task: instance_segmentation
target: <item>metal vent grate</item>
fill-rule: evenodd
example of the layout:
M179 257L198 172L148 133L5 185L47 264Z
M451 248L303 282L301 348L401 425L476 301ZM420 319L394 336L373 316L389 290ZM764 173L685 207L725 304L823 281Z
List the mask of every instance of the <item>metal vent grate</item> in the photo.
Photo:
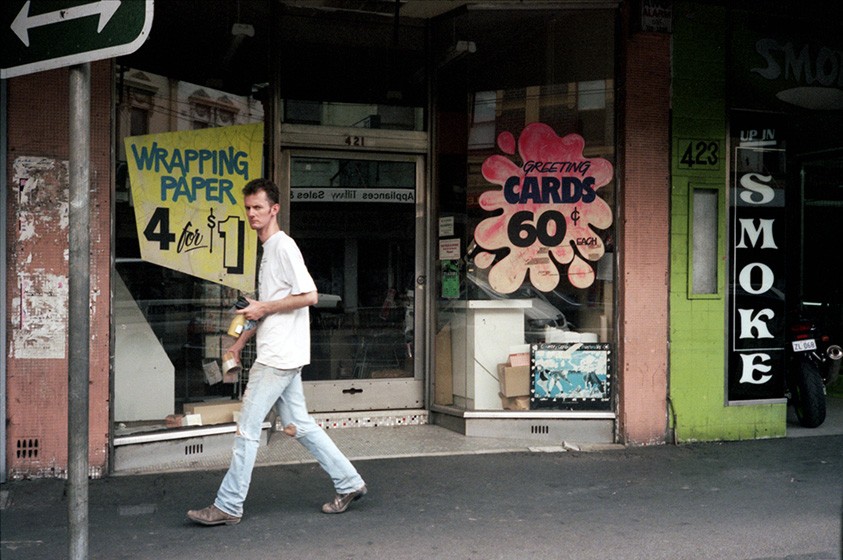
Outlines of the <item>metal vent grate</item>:
M24 438L17 440L16 448L16 458L26 460L37 459L39 454L39 438Z
M198 454L202 454L204 450L202 442L195 444L190 444L185 446L185 456L193 455Z
M549 434L550 429L549 425L542 425L540 426L536 425L532 425L531 428L531 434Z

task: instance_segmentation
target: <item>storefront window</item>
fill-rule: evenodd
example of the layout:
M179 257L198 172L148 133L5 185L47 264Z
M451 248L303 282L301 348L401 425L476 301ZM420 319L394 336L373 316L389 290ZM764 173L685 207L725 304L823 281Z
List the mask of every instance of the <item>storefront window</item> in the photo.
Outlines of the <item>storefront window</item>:
M284 104L284 122L290 124L299 124L374 129L419 131L424 129L424 113L422 107L405 107L390 105L362 104L331 102L321 102L290 100L286 100Z
M190 413L201 412L203 425L232 422L254 352L247 346L239 373L226 375L225 350L235 340L226 333L238 295L253 293L257 242L240 212L239 189L245 181L262 175L263 130L264 103L278 94L282 157L287 163L276 178L282 189L289 187L291 204L282 203L281 220L299 244L321 297L311 311L312 363L303 370L304 381L322 388L307 403L316 410L355 410L329 391L341 379L355 405L368 409L421 407L422 373L415 350L415 282L419 265L417 193L422 183L423 157L398 153L382 139L424 138L427 105L426 26L423 21L393 18L358 10L322 10L285 3L251 3L208 15L220 33L208 34L210 26L182 31L178 23L193 19L195 7L186 3L167 3L154 36L118 69L118 175L115 232L115 435L191 425ZM204 254L206 263L175 264L167 260ZM141 186L131 175L141 169L154 177ZM189 171L201 167L208 173L195 183ZM350 383L367 379L365 398ZM197 60L173 55L182 52L202 52ZM329 153L317 136L338 149ZM144 254L151 244L159 255ZM302 152L289 153L291 143ZM347 128L363 129L350 136Z
M234 200L240 191L233 186L261 174L263 106L256 99L124 66L118 80L122 101L118 106L117 176L115 212L114 341L114 415L116 436L193 425L190 415L196 405L228 404L243 392L242 369L227 370L223 354L235 339L226 333L238 295L253 291L255 266L247 254L256 252L257 245ZM216 416L205 414L203 424L233 421L231 406ZM192 253L207 261L209 270L179 259ZM253 350L249 346L242 356L244 366L250 366ZM156 175L153 179L138 180L139 169ZM246 132L251 143L245 149L237 139ZM230 279L245 279L239 284Z
M614 221L615 215L614 82L614 12L599 10L576 11L558 10L515 11L510 14L472 10L440 23L434 34L436 167L435 185L438 206L437 285L438 312L435 345L434 405L457 410L605 410L611 406L614 335Z
M284 123L324 126L407 131L422 131L425 126L424 112L427 96L425 64L425 26L422 22L406 18L398 19L365 13L367 7L319 11L318 18L311 9L287 6L280 17L280 66L283 77L279 85L283 102L282 119ZM371 2L368 8L376 7Z

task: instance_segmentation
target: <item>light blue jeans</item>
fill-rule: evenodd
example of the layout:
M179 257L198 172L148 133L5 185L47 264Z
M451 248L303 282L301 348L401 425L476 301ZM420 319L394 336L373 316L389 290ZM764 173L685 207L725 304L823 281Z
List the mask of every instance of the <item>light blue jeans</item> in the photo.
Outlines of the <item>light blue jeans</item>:
M354 467L323 429L317 425L307 411L301 379L301 368L283 371L256 362L250 370L248 383L244 395L230 466L219 488L215 502L216 507L229 515L242 516L244 502L247 495L261 435L261 426L267 414L275 406L283 426L295 425L297 439L314 457L331 478L337 493L343 494L358 490L365 483Z

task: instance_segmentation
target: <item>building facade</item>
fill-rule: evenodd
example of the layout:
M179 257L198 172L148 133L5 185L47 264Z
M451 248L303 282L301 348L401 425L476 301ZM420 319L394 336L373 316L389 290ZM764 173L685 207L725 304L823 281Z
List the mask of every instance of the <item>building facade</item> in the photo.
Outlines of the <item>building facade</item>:
M135 468L174 447L190 455L212 447L212 439L230 437L251 358L232 370L225 358L229 323L237 295L254 293L256 242L243 221L238 189L250 178L269 175L282 187L281 226L298 240L321 294L312 312L312 362L303 372L310 408L325 427L434 422L465 434L632 444L780 436L786 431L782 394L729 396L724 331L729 290L727 235L734 136L727 125L752 108L725 94L739 67L727 53L738 14L715 4L652 2L368 2L218 2L157 4L149 38L134 54L92 63L92 210L90 449L91 475ZM3 81L7 314L5 465L10 476L62 476L67 466L67 118L67 70L52 70ZM703 216L696 231L709 253L688 243L692 202ZM816 72L833 72L829 54L811 54ZM694 158L714 163L690 165L681 150L689 141Z
M677 2L674 9L671 229L670 416L677 441L780 437L786 434L787 325L802 315L816 319L837 342L843 325L838 262L826 240L836 238L833 225L841 216L841 78L839 10L781 1L773 6Z

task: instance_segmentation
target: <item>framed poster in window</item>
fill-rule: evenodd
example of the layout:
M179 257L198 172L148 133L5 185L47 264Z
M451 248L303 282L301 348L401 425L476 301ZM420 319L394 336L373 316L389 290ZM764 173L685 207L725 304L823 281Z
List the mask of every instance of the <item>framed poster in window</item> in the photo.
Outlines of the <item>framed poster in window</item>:
M604 410L610 408L612 378L611 371L611 354L610 345L606 343L544 343L531 345L531 392L530 397L531 409L547 408L577 410Z

